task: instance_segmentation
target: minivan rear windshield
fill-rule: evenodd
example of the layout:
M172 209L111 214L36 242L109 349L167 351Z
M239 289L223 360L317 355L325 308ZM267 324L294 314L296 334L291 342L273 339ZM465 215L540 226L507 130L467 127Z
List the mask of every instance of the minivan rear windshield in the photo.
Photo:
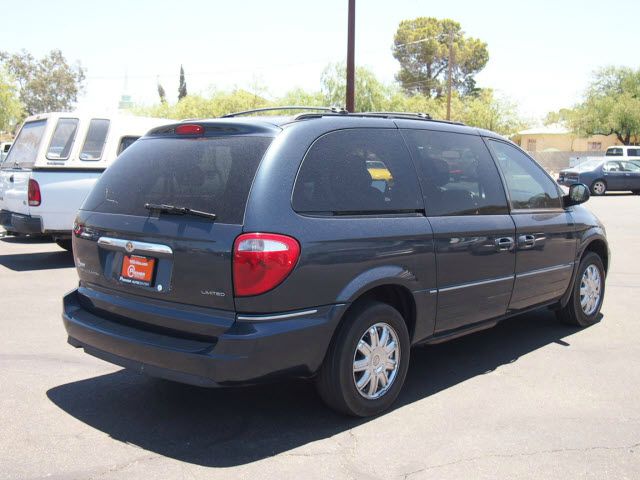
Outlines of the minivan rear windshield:
M35 163L41 141L42 140L46 124L46 119L25 123L13 144L6 159L2 164L2 169L17 168L31 168Z
M226 137L192 138L144 138L135 142L121 154L111 167L106 170L86 200L82 208L89 211L140 216L149 216L150 212L145 208L145 204L162 204L215 213L218 222L223 223L241 224L250 187L259 164L273 138L253 136L232 136Z

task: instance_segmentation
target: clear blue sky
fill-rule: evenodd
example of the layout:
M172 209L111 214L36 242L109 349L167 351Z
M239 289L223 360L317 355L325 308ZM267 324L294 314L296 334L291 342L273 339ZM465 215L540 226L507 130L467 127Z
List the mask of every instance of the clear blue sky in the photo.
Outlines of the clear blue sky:
M151 103L156 102L156 79L158 75L170 98L177 94L179 64L184 64L189 92L205 92L212 86L223 88L265 85L270 95L278 95L293 87L318 89L320 72L328 62L345 58L347 0L261 0L216 1L194 0L172 1L114 0L103 2L60 0L50 1L0 1L3 20L0 29L0 50L16 51L24 48L38 57L53 48L60 48L68 59L80 61L87 70L87 86L80 105L109 108L115 106L123 90L125 70L129 76L128 89L136 102ZM431 1L419 0L357 0L356 61L373 69L381 79L391 83L398 68L390 49L394 33L400 20L420 16L451 18L461 23L466 33L488 42L490 61L478 77L479 86L493 88L517 103L523 116L539 119L548 111L571 105L578 100L592 71L598 67L612 64L640 67L639 30L640 0L620 0L610 3L587 0L490 1L466 0Z

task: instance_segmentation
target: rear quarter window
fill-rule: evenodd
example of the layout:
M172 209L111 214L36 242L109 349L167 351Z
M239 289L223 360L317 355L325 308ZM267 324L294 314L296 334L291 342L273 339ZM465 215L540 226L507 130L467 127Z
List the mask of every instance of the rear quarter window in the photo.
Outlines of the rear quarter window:
M192 138L142 138L127 148L105 172L87 198L82 208L89 211L140 216L148 216L150 212L144 207L145 203L170 205L209 212L217 215L216 222L238 224L242 223L249 190L259 164L272 139L268 137L248 136L232 136L226 137Z
M90 123L80 155L80 159L86 161L99 161L102 157L104 148L107 138L110 122L108 119L92 119Z
M350 129L331 132L317 139L307 153L300 168L294 188L292 201L293 209L300 213L329 214L362 214L415 212L424 209L414 167L402 139L396 130L380 129Z
M630 148L627 150L627 154L629 157L636 156L640 156L640 148Z
M47 151L47 159L52 160L64 160L68 159L76 136L79 120L74 118L60 118L57 123Z
M121 138L118 146L117 155L119 155L141 137L137 136L126 136Z

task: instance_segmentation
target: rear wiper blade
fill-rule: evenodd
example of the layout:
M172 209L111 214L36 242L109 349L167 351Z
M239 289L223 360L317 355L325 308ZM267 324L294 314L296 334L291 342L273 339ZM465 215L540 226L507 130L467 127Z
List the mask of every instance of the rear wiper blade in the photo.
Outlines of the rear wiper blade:
M198 216L215 220L217 215L214 213L206 212L188 208L186 207L180 207L171 205L161 204L157 204L145 203L144 207L149 210L153 212L154 211L175 215L191 215Z

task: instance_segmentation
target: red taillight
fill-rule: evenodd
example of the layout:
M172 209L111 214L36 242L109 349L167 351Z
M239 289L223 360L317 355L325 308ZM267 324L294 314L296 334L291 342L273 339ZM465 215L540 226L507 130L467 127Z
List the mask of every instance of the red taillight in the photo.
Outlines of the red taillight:
M262 294L276 287L288 276L295 266L300 254L300 246L294 238L283 235L264 233L248 233L238 236L234 245L233 272L234 290L236 296L250 296Z
M28 188L28 202L29 206L39 206L41 203L41 194L39 185L37 181L33 179L29 179Z
M73 232L75 236L81 236L84 230L84 226L83 225L76 222L74 222L73 228Z
M175 127L175 133L179 135L201 135L204 133L204 129L201 125L191 124L186 124Z

